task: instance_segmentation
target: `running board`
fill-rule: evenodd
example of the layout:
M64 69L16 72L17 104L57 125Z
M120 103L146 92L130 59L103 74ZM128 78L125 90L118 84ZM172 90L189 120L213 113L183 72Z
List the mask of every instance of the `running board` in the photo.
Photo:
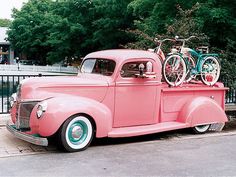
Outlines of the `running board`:
M127 137L143 135L150 134L167 131L172 130L185 128L189 127L189 124L176 122L162 122L164 123L159 123L151 125L139 126L126 127L118 128L114 128L108 133L108 137Z

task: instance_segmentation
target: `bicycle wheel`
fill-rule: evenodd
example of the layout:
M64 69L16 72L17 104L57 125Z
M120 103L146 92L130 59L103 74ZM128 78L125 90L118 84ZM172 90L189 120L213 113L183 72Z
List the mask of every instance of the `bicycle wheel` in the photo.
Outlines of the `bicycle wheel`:
M175 54L170 56L164 61L162 71L163 69L163 75L166 82L171 86L177 86L181 84L184 80L186 75L186 65L184 59L179 55L175 55Z
M192 69L196 67L196 65L194 59L192 57L188 57L186 60L187 68L187 69L185 80L186 84L187 83L191 81L193 77L193 75L191 71Z
M218 80L220 75L220 65L217 59L218 58L212 57L214 56L210 56L203 59L205 60L202 62L201 69L201 79L204 84L211 86L215 84Z

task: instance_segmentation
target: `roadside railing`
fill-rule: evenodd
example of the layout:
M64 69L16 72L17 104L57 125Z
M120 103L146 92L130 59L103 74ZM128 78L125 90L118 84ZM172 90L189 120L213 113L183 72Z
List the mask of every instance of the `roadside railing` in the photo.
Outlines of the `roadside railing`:
M49 65L45 66L29 65L21 65L15 64L17 65L12 65L2 64L4 65L0 65L0 71L24 71L41 72L50 72L71 73L78 73L78 68L77 68L73 66L64 67L60 66L51 66Z
M60 75L46 75L40 74L38 75L0 75L0 114L5 114L9 113L10 107L10 99L11 95L17 91L17 88L20 82L24 79L32 77L44 77L53 76L55 77ZM62 76L61 74L60 76Z
M222 79L225 87L228 87L229 89L226 93L225 103L228 104L236 104L236 80L230 80L230 81L226 79Z
M224 82L224 86L229 88L229 89L226 93L225 99L226 107L225 107L227 114L230 120L233 116L234 120L236 117L236 78L232 79L233 78L229 79L223 78L225 79L220 79Z

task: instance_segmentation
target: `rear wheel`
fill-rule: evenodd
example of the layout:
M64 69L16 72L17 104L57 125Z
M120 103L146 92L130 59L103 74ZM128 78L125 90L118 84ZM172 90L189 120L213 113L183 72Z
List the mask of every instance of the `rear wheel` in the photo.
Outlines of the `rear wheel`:
M88 118L84 116L78 115L79 116L75 116L71 117L64 122L59 132L59 140L63 149L69 152L74 152L84 150L89 146L92 141L94 134L94 130L93 126L91 122Z
M166 82L171 86L177 86L181 84L184 80L186 75L186 65L184 59L179 55L172 55L167 58L166 59L163 64L163 75Z
M206 57L203 62L201 68L201 79L204 84L211 86L215 84L218 80L220 75L220 65L218 61L215 57L209 56L210 57Z
M210 124L206 124L208 125L202 125L196 126L192 128L194 133L197 134L201 134L206 133L209 129L210 128Z

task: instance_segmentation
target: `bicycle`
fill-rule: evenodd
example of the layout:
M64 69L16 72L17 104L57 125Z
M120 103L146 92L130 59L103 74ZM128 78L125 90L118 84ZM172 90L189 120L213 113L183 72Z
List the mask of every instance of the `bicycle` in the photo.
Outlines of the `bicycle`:
M156 37L154 40L155 43L156 41L157 47L153 49L148 49L148 50L157 54L162 63L165 61L166 57L164 53L161 48L162 44L164 43L162 42L169 41L174 41L176 40L167 38L162 40L158 40Z
M163 66L163 72L164 78L167 83L172 86L177 86L181 84L185 81L185 82L189 82L194 78L196 78L196 76L200 75L201 77L202 82L207 85L212 86L218 81L220 74L220 65L218 59L218 54L212 54L214 53L208 54L198 53L198 52L192 49L188 48L185 47L185 42L189 41L192 38L196 38L196 36L190 36L189 38L185 39L180 39L176 37L176 41L178 41L182 42L182 46L181 47L180 52L177 53L170 56L164 61ZM176 72L176 68L180 70L182 69L177 67L180 62L182 63L183 67L182 66L183 72L182 70L183 73L179 79L180 80L178 80L174 78L173 80L173 72ZM194 57L196 57L196 62L195 64Z

